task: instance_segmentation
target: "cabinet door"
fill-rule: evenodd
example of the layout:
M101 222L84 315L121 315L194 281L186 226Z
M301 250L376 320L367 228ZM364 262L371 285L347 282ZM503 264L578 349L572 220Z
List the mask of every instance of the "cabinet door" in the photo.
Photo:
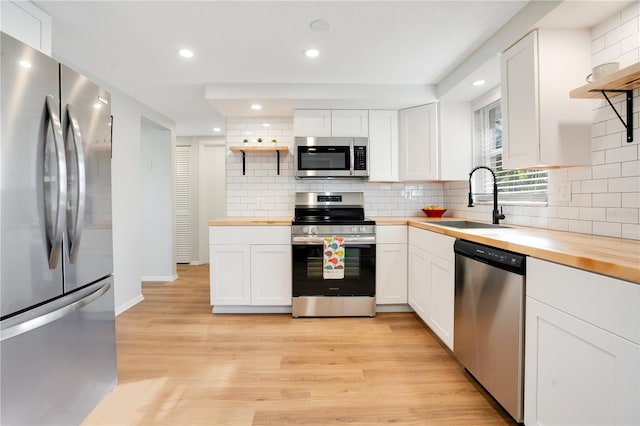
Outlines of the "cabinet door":
M368 120L368 110L331 110L331 136L342 137L366 137L369 135Z
M251 305L291 305L291 288L292 284L291 273L292 269L291 245L251 245Z
M638 405L640 394L639 346L604 330L529 297L526 302L525 406L525 423L533 425L557 425L562 424L585 425L640 425L640 412Z
M537 32L533 31L501 55L501 106L503 117L503 167L507 169L515 169L539 163L539 118L537 40Z
M250 265L250 245L210 245L210 286L211 302L215 310L215 305L249 305L251 302Z
M428 296L426 317L425 321L438 337L453 351L454 306L455 291L454 272L454 268L452 264L436 256L429 254L428 259L429 263L428 268L428 274L425 278L425 285L427 285L429 292Z
M398 180L398 115L397 111L369 111L369 157L370 161L369 174L370 172L369 181L394 181Z
M331 136L331 110L294 110L294 136L303 136L324 137Z
M403 304L407 303L407 244L376 244L376 304Z
M399 145L400 157L399 173L400 179L405 181L438 179L438 154L437 131L437 112L436 103L407 109L400 110L400 127L399 131L400 137Z
M428 279L429 273L429 262L428 255L425 251L413 246L409 246L408 253L408 302L421 319L426 322L427 314L427 308L430 292Z
M39 8L30 2L11 0L0 1L0 30L5 33L41 51L51 57L52 33L52 18Z

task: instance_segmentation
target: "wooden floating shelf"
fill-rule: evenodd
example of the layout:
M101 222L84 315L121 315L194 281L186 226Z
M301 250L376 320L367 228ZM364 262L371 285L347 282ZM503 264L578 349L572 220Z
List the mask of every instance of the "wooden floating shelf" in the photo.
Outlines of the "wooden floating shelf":
M640 87L640 62L624 68L616 72L601 78L593 82L570 91L570 98L592 99L599 98L603 98L602 91L625 91L634 89Z
M285 153L289 150L287 146L278 146L280 145L272 146L267 146L244 145L240 146L229 146L230 151L235 152L272 152L276 151Z
M247 145L243 145L239 146L229 146L230 151L235 152L242 152L243 175L247 174L246 173L246 152L276 152L277 160L277 174L280 175L280 156L281 152L288 153L288 146L268 145L263 146Z
M626 67L616 72L573 90L569 94L570 98L581 99L589 99L604 98L608 103L626 129L626 137L627 143L633 142L633 97L632 93L633 89L640 87L640 63L636 63L628 67ZM627 120L626 123L611 101L609 97L608 93L618 94L625 93L626 113Z

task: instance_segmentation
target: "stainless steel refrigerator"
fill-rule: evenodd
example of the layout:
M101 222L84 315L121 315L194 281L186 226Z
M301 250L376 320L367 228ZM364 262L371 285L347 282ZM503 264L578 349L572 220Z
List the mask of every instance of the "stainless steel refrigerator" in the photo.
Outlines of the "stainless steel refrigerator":
M0 32L0 98L0 138L0 306L0 425L59 425L79 424L108 392L114 388L117 378L116 365L111 208L111 128L110 95L91 81L45 55Z

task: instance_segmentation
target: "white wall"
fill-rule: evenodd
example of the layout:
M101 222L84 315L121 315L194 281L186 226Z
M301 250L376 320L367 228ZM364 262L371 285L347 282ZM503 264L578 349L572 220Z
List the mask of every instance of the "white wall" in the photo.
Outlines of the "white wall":
M634 142L626 143L626 131L605 100L595 102L595 111L592 129L592 166L565 169L549 170L549 201L547 207L504 206L506 222L515 224L590 234L633 239L640 239L640 133L639 129L640 92L637 88L634 93ZM640 3L636 3L606 19L592 29L592 66L611 61L619 61L622 68L640 61ZM445 205L452 210L456 216L487 220L491 217L491 206L478 206L472 209L466 207L468 186L466 182L445 184ZM626 121L626 108L623 95L613 98L614 105ZM564 187L570 188L570 201L564 201L558 192ZM577 100L577 102L594 102L587 100ZM585 76L591 70L584 70Z
M279 144L288 146L290 151L282 155L280 164L281 174L277 176L276 153L248 153L246 159L246 175L242 175L242 154L226 151L227 177L227 216L293 217L294 211L294 193L301 191L362 191L365 196L365 215L370 216L422 216L421 207L432 204L441 204L443 200L443 184L436 182L396 183L370 183L365 181L344 179L324 180L295 180L293 173L293 117L271 117L269 118L228 118L227 123L227 146L241 144L246 137L252 145L257 145L256 138L261 136L265 141L261 143L267 146L274 137ZM268 123L270 127L264 127L263 123Z
M142 263L142 281L171 281L177 279L175 255L174 208L174 171L173 148L170 131L143 117L141 124L141 162L140 166L141 180L141 204L142 218L140 226L142 234L142 241L143 249L140 255Z
M175 130L175 123L114 88L109 88L112 94L113 136L112 180L114 259L114 284L116 312L120 313L143 300L141 286L142 264L140 255L143 251L142 234L140 225L143 218L141 199L142 189L140 167L142 157L141 142L141 124L143 116L170 130L173 145Z

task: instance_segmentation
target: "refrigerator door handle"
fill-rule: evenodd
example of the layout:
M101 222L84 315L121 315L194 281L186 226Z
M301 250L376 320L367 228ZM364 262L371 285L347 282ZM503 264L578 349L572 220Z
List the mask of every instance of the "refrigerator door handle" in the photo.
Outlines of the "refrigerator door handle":
M84 154L84 144L77 118L73 112L73 106L67 103L67 111L71 137L72 137L73 145L72 149L74 150L77 169L77 181L75 182L77 194L76 206L67 206L68 233L69 235L69 255L71 263L75 263L77 256L82 232L84 224L84 220L86 200L86 170Z
M56 268L60 254L65 216L64 214L65 210L67 191L66 160L62 129L60 117L57 111L57 103L53 96L46 94L46 107L51 127L57 163L57 195L55 204L50 211L44 213L50 215L52 220L47 220L48 225L46 230L50 245L49 262L49 269L55 269ZM45 176L45 186L49 177Z
M111 287L111 282L108 282L96 290L70 303L34 318L32 318L18 324L10 326L0 331L0 342L1 342L28 332L45 325L58 320L78 310L91 303L106 293Z

